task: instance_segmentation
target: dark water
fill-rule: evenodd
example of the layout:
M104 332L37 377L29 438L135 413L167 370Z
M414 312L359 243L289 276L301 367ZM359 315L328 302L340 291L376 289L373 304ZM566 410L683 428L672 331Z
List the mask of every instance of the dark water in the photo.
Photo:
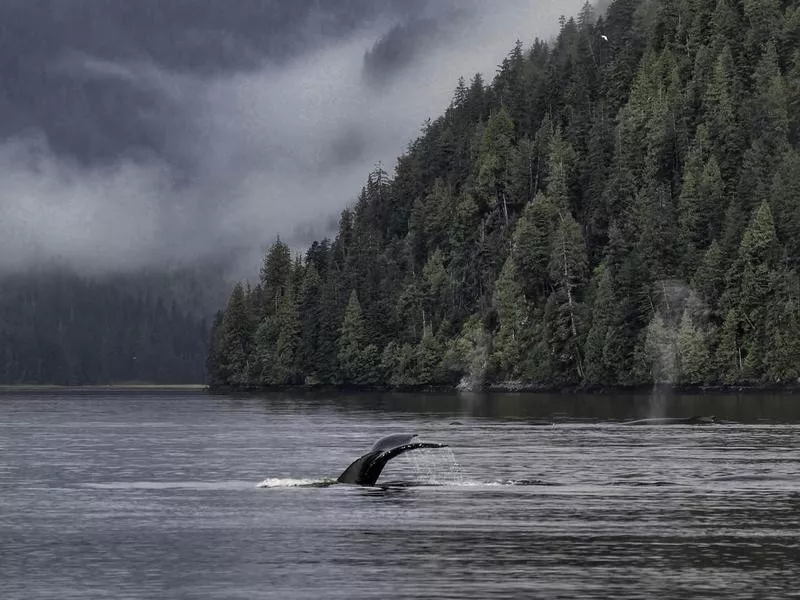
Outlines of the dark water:
M238 398L175 393L166 395L0 395L0 595L1 599L309 598L787 598L800 591L800 396L760 395L650 398L506 395L491 396L387 396ZM449 443L453 450L428 450L399 457L390 463L382 480L406 482L382 488L304 486L336 476L379 436L414 429L426 440ZM657 413L670 416L713 414L739 423L710 426L623 426L618 421Z

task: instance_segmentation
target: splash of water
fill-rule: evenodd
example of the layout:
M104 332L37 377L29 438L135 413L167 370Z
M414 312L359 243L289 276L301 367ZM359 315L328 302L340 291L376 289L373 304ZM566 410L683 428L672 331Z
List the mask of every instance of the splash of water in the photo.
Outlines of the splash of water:
M299 478L267 478L256 486L260 488L280 488L303 487L325 487L337 483L336 479L329 478L321 479Z
M440 448L438 449L420 449L408 454L417 479L429 484L448 485L457 485L463 482L463 475L461 467L457 461L451 448Z
M673 389L671 385L667 385L655 383L651 392L649 400L648 411L647 418L653 419L664 418L667 414L667 406L673 393Z

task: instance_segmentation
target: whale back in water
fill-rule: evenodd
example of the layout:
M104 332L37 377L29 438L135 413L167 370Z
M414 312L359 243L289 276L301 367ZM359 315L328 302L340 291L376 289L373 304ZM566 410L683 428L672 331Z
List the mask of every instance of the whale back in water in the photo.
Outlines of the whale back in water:
M413 441L417 434L394 434L378 440L369 452L356 460L336 479L340 483L344 483L360 485L374 485L386 464L390 459L412 450L423 448L444 448L446 444Z
M694 417L682 418L673 418L669 417L661 418L650 418L624 422L623 425L673 425L677 424L696 425L710 425L720 423L714 416L692 416Z

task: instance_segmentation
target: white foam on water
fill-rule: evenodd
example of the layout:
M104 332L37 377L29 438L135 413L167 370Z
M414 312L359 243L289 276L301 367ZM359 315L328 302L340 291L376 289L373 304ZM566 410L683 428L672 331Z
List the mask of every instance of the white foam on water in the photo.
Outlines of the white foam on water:
M321 487L333 484L337 481L334 479L322 479L300 478L267 478L257 485L258 488L281 488L304 487Z
M475 487L479 488L484 487L496 487L506 485L508 485L503 482L498 481L494 481L488 482L484 481L464 480L450 484L457 487Z
M517 487L540 486L547 487L551 485L541 481L535 480L528 480L523 479L519 480L486 481L468 480L461 480L456 482L448 483L448 485L459 487L463 487L482 488L487 487L491 488L500 487Z

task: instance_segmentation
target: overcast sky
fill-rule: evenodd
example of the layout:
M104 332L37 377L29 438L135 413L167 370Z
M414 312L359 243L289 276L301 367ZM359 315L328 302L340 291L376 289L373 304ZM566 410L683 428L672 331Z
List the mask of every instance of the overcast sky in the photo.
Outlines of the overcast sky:
M54 259L89 270L122 269L239 256L238 267L255 272L260 251L279 234L299 249L313 235L330 234L325 225L356 197L370 170L380 161L388 171L427 118L435 118L445 110L458 78L482 71L488 82L516 39L550 38L557 30L559 14L575 15L583 0L109 0L7 0L0 5L0 213L0 267L17 268Z

